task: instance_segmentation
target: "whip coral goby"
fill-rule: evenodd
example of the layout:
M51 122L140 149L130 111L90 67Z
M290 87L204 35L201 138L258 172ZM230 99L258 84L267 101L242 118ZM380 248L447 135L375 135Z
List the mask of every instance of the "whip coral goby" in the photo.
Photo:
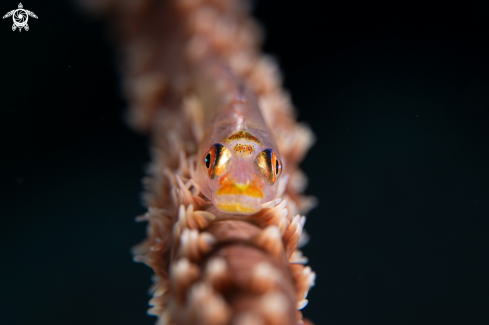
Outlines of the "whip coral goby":
M250 214L260 212L262 204L275 199L278 185L277 178L281 173L282 165L272 136L264 121L255 98L250 93L246 95L240 88L228 89L230 101L221 103L213 120L206 128L206 134L201 141L197 155L195 179L198 188L220 211L239 214ZM239 86L239 82L232 79L227 81L230 85Z
M148 222L147 239L133 249L134 259L151 267L155 274L149 313L158 317L158 324L247 325L279 325L308 323L300 311L307 303L306 296L315 279L315 274L304 264L308 261L297 248L304 242L303 228L307 211L315 205L315 199L301 194L308 182L297 166L314 140L308 127L295 121L293 108L288 95L281 87L281 79L276 64L271 58L260 54L261 30L249 16L247 2L236 0L129 0L80 0L81 4L108 20L121 53L121 69L125 93L130 106L128 121L135 130L148 134L152 142L152 159L145 182L144 203L149 211L136 219Z

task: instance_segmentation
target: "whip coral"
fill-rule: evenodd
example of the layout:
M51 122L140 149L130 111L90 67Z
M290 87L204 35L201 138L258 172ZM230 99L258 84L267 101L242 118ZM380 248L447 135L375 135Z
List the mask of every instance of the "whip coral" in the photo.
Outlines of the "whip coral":
M155 272L149 314L157 316L159 324L266 325L303 324L301 309L307 305L307 292L314 284L315 276L298 247L306 240L303 231L305 220L304 214L315 205L314 198L301 195L308 180L298 165L315 139L308 127L295 121L294 111L288 95L281 87L281 78L276 64L272 58L260 54L261 30L249 16L247 2L226 0L112 1L94 1L81 1L93 12L103 15L109 22L121 53L121 69L126 97L130 105L128 121L135 130L148 134L151 140L152 160L145 181L144 204L149 210L136 220L148 222L147 238L133 249L134 260L150 266ZM249 134L242 129L226 136L227 141L205 154L214 141L207 142L215 126L216 114L231 124L250 120L253 113L267 125L260 129L254 121L246 127L253 130L270 130L270 141L265 135ZM260 171L251 184L248 180L244 186L228 179L238 171L227 171L228 159L243 159L258 156L254 166ZM214 168L210 161L221 149L228 157L208 174L201 174L205 168ZM221 191L212 192L208 184L214 177ZM236 117L238 105L244 115ZM249 112L250 107L258 107L257 112ZM219 196L220 201L211 199L213 195ZM221 107L231 107L229 113ZM226 177L215 178L227 172Z

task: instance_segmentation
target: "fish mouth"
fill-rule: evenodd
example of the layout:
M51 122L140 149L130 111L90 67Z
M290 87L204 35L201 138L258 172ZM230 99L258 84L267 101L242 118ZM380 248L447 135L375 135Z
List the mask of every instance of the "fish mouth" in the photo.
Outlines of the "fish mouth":
M214 198L214 203L218 209L224 212L243 214L252 214L261 210L261 205L264 195L262 190L254 185L231 183L219 187L215 193Z

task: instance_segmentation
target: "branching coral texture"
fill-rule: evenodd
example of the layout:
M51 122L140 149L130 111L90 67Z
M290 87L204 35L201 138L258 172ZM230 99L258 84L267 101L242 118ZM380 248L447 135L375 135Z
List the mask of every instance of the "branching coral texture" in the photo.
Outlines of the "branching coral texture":
M309 128L295 121L293 108L288 95L281 87L281 79L277 66L271 58L260 54L261 31L249 16L246 2L234 0L143 0L83 1L90 10L107 18L120 50L124 89L131 107L128 120L134 129L148 134L152 141L152 159L145 182L144 202L149 211L137 220L148 222L147 239L133 249L134 259L151 267L155 273L149 313L158 317L158 324L205 324L266 325L303 324L301 309L307 304L306 296L315 279L315 274L305 264L307 260L298 249L305 221L304 214L315 205L314 199L301 194L307 182L305 175L297 167L314 140ZM218 73L206 73L213 65L226 66L236 80L242 81L254 94L267 124L272 131L284 164L276 199L262 205L261 211L251 215L232 215L221 212L202 194L194 179L200 157L196 157L197 148L205 132L205 126L213 114L208 108L217 102L226 102L226 80ZM198 84L203 82L210 88L209 92L198 92Z

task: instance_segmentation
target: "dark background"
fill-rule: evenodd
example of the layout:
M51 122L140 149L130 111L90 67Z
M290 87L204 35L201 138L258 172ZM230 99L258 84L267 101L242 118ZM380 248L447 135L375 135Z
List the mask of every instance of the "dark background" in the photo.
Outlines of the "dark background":
M464 1L456 6L406 2L387 5L348 1L337 2L258 0L254 11L267 31L266 51L277 57L284 72L285 82L299 111L299 119L310 124L318 139L302 166L311 179L308 193L318 196L320 205L309 214L306 226L312 241L303 249L317 275L317 286L309 293L310 304L303 312L318 324L489 324L489 90L488 11L480 4ZM0 21L0 129L1 135L0 324L153 324L155 319L146 315L151 269L132 262L129 249L144 237L145 224L135 224L133 218L145 211L138 201L144 164L149 160L146 140L125 127L122 116L126 105L122 98L114 53L103 25L85 18L70 1L27 1L23 6L37 14L39 19L29 18L30 31L11 32L12 18ZM0 5L0 15L18 7L17 1L3 0Z

